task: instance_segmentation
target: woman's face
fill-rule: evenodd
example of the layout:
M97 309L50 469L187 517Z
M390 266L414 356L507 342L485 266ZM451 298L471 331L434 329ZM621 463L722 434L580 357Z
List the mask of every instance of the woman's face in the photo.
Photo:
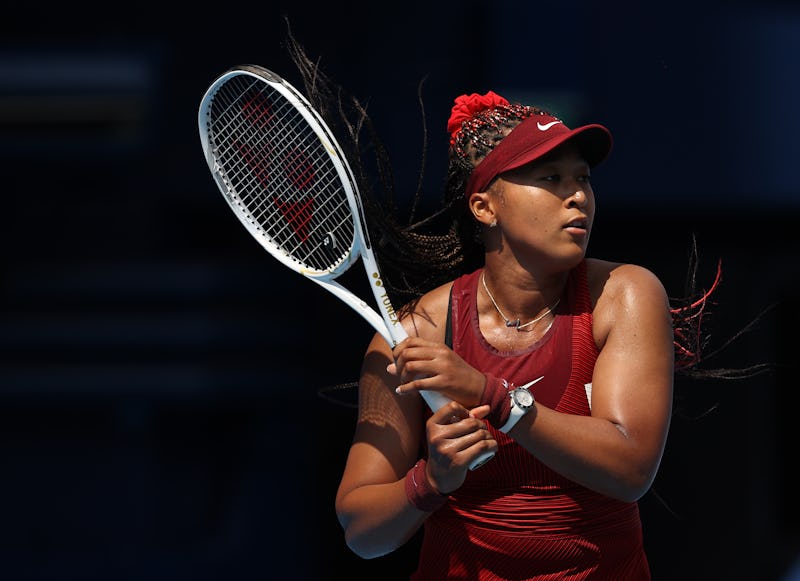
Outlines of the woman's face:
M571 262L584 256L587 248L595 211L595 199L590 180L590 169L576 145L568 142L540 159L513 170L501 174L491 188L494 211L504 240L517 257L522 257L532 253Z

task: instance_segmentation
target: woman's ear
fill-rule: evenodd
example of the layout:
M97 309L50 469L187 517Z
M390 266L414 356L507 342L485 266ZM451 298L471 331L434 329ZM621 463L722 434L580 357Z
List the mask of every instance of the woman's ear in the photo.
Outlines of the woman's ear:
M468 201L468 207L477 221L489 227L496 225L497 221L493 206L488 192L475 192L470 195Z

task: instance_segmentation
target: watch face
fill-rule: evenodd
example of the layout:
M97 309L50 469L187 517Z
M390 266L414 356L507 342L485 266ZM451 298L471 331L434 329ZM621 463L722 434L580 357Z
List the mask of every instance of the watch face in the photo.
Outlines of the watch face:
M513 395L514 401L518 406L522 408L526 408L530 407L534 403L534 399L531 393L526 389L519 388L514 390Z

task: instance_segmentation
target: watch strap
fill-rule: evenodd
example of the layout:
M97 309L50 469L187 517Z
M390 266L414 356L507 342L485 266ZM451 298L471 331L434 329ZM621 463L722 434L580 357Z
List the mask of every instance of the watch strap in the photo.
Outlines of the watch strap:
M507 434L527 412L529 409L523 409L514 403L512 398L508 398L512 401L508 420L500 429L501 432Z

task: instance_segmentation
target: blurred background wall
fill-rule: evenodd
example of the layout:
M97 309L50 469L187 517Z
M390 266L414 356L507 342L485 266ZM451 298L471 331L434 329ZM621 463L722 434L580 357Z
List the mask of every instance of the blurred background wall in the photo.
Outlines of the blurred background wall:
M337 403L318 395L321 389L355 380L372 329L340 302L267 256L232 216L210 177L198 139L197 108L205 89L218 74L237 64L255 62L300 83L284 47L287 15L297 38L334 78L366 102L393 160L399 191L411 193L418 181L423 131L416 91L422 78L430 143L425 185L433 202L444 178L447 116L456 94L490 91L552 107L571 123L604 122L616 136L613 156L593 173L600 204L589 253L602 258L640 263L660 275L672 297L682 296L693 235L700 249L699 285L707 288L721 259L724 279L713 312L714 346L719 346L765 310L764 318L708 364L733 368L766 361L775 365L771 373L743 381L693 383L686 415L675 418L660 474L641 504L654 580L789 580L800 550L797 408L798 185L796 136L800 131L800 12L792 2L627 3L494 1L349 3L271 2L179 7L158 3L94 6L33 2L6 8L0 23L0 157L3 201L0 223L0 576L6 580L156 580L406 578L414 566L416 542L385 558L364 562L347 551L334 513L333 499L354 424L353 391L336 391Z

